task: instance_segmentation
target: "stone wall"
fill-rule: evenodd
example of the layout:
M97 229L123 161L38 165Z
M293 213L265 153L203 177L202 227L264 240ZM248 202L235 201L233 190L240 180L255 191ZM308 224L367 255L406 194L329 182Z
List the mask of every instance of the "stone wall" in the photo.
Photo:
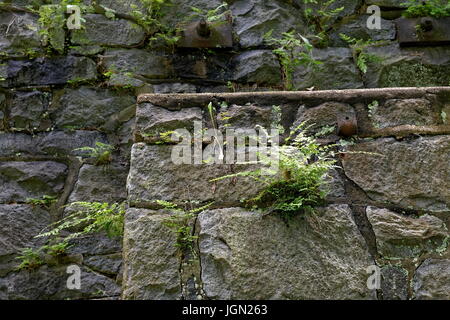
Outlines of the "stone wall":
M50 44L43 38L38 10L40 6L61 3L55 0L3 0L0 4L0 213L4 222L0 225L0 299L118 298L121 294L122 274L122 242L99 235L83 238L72 248L64 261L51 261L34 272L16 271L18 252L25 247L39 247L43 243L34 238L44 227L64 216L62 206L77 201L121 202L128 199L133 205L127 219L143 215L139 203L156 199L181 199L186 196L173 187L179 178L179 169L168 170L162 162L160 168L148 162L153 157L165 159L168 147L145 146L144 141L134 141L133 131L136 122L140 130L169 129L203 117L205 99L192 96L180 99L182 105L188 104L191 108L167 108L142 102L136 112L136 99L140 94L263 91L282 89L282 72L279 60L261 36L273 28L275 37L292 29L304 33L303 1L228 1L233 19L233 48L185 49L149 44L152 33L138 24L132 13L132 5L142 8L140 0L84 0L83 30L56 29ZM449 85L450 79L449 48L444 46L403 48L399 46L393 21L401 14L400 1L338 1L345 9L335 21L328 48L314 49L314 57L323 62L314 72L299 66L294 73L295 88L333 89ZM358 102L365 103L373 98L383 102L369 121L376 121L375 127L363 118L361 128L371 128L367 135L381 138L360 147L376 149L390 143L392 157L397 149L396 141L387 141L396 135L395 126L403 125L401 138L417 134L436 135L430 142L397 146L406 156L420 149L431 158L443 132L441 110L450 115L450 108L439 93L424 94L420 89L417 94L385 93L386 104L377 95ZM377 182L357 175L364 169L356 163L347 163L349 176L374 201L391 201L394 206L412 206L417 210L446 210L445 184L434 183L430 192L426 183L419 193L414 189L380 191ZM166 234L169 239L163 249L157 239L149 239L161 260L155 263L161 267L150 287L139 292L133 279L138 279L128 270L123 297L175 297L188 296L186 286L180 287L176 253L172 246L172 234ZM369 256L354 225L350 215L356 210L346 203L334 202L324 212L326 218L345 228L351 236L343 242L343 246L357 246L353 258L359 257L355 268L374 258L373 248ZM357 68L351 50L338 37L339 32L362 39L387 40L385 44L367 49L383 59L369 65L365 74ZM163 21L172 28L192 13L191 6L207 9L216 8L222 1L201 0L191 1L173 0L174 5L166 10ZM251 126L267 121L268 111L256 105L242 106L259 101L245 97L239 101L233 119L237 126ZM288 103L283 108L285 125L290 127L293 116L312 118L320 117L324 124L334 124L334 103L300 112L297 104ZM212 297L248 297L254 294L233 286L241 281L238 273L224 280L228 285L219 288L217 277L211 277L202 294ZM254 187L249 184L231 189L225 185L221 191L230 203L223 207L230 222L217 222L217 226L235 224L243 214L240 209L230 209ZM97 141L115 146L112 163L105 167L95 165L75 148L94 146ZM259 297L322 297L335 286L331 283L322 293L312 290L310 296L293 284L287 275L280 275L287 291L281 292L275 286ZM84 285L81 291L66 290L66 267L74 263L82 266ZM364 27L367 18L366 9L371 3L382 6L382 30L371 31ZM431 258L416 274L419 291L436 269L445 267L445 261ZM360 275L349 275L355 287L353 293L342 293L341 297L373 297L359 283ZM214 240L216 231L207 229L219 217L213 212L199 221L205 233L202 238ZM49 209L27 204L28 198L41 198L45 195L57 197L57 203ZM127 192L126 184L131 159L146 158L145 172L131 173ZM152 226L137 225L128 229L157 228L156 232L164 232L158 224L160 217L156 215L141 218ZM305 239L318 239L318 253L333 239L311 231ZM136 183L140 176L148 179L147 184L158 184L151 194ZM331 273L354 262L336 260L327 267ZM386 277L397 277L403 270L396 267L386 269ZM263 98L263 105L281 104L278 96ZM201 182L204 172L189 170L184 173L188 177L197 176ZM115 19L108 19L102 6L115 10ZM294 250L305 251L312 240L306 240ZM434 167L433 179L441 179L438 162ZM226 248L219 254L212 245L210 257L228 253ZM202 201L210 191L196 188ZM344 197L344 186L336 189L336 198ZM226 167L209 172L211 176L228 171ZM271 236L267 234L265 239L247 239L250 243L267 241ZM339 102L339 98L327 96L320 101ZM215 272L215 257L210 260L211 272ZM310 262L304 260L302 269L312 268ZM254 228L263 228L265 221L258 225L248 221ZM405 268L411 281L413 267ZM280 224L278 233L289 233ZM431 159L416 160L424 166ZM368 162L374 168L386 164ZM167 261L175 262L166 271ZM260 248L246 247L252 253ZM416 175L423 185L424 176ZM336 250L335 255L348 255ZM394 182L385 177L387 185ZM435 195L442 191L441 200ZM362 222L355 220L360 229Z
M450 90L446 88L407 88L310 92L144 95L139 97L134 143L131 153L131 165L127 183L129 207L125 224L123 299L449 299L448 290L450 252L448 248L450 199L450 125L444 115L450 106ZM282 125L287 133L306 119L313 118L316 126L311 129L319 133L324 126L334 127L319 139L324 143L342 144L343 138L338 135L337 125L342 114L355 114L357 121L358 134L349 140L338 159L338 167L330 175L330 191L325 204L315 215L298 215L287 223L279 217L243 208L242 200L254 197L262 185L247 177L211 182L215 178L246 169L243 164L174 164L171 151L175 147L154 133L179 128L189 128L194 120L203 121L205 128L211 123L211 113L206 107L211 101L218 111L213 118L221 130L247 128L274 122L273 105L280 106ZM190 222L196 239L194 253L177 250L177 236L163 223L171 213L164 209L157 209L157 199L180 204L193 202L199 205L213 201L213 205ZM379 290L368 290L366 268L376 264L381 269L381 286ZM227 113L228 126L221 126L220 116ZM378 107L368 108L375 100Z

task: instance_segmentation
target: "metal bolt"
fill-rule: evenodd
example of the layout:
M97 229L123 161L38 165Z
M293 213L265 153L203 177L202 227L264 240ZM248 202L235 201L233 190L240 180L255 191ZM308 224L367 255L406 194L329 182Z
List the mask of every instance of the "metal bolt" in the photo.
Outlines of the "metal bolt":
M197 34L202 37L204 38L208 38L211 34L211 30L208 24L205 19L201 19L196 28Z

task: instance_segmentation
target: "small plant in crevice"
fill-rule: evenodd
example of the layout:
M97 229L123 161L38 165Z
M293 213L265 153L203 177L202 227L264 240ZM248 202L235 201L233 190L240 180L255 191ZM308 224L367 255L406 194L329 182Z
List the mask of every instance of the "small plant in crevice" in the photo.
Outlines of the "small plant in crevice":
M64 255L70 247L72 247L72 245L70 245L68 241L63 241L61 242L57 242L53 244L49 244L42 247L42 249L46 251L46 253L50 255L51 256L56 257Z
M62 219L51 225L52 229L46 232L41 233L36 237L48 237L52 238L61 236L62 232L77 229L81 230L74 232L63 238L63 241L67 241L88 234L103 231L110 237L119 237L123 235L125 208L125 203L119 203L85 202L73 202L65 207L74 211Z
M370 54L365 51L366 47L377 45L384 43L383 41L377 41L358 39L351 37L341 33L340 35L341 39L345 41L349 46L352 50L354 60L358 68L363 74L367 73L368 65L366 65L370 62L375 63L379 63L383 59L373 54Z
M308 38L311 38L315 44L319 47L326 47L328 44L328 35L331 28L332 20L335 17L344 10L344 7L338 7L333 9L332 7L336 0L303 0L304 6L304 16L306 20L306 24L310 29L313 35L308 35Z
M279 59L282 69L284 88L287 90L294 90L293 75L295 68L302 65L305 66L314 66L322 63L314 59L312 54L313 46L307 38L293 31L283 33L280 39L272 37L273 30L271 30L264 35L264 39L267 44L274 47L273 52Z
M213 9L209 10L207 10L195 7L191 7L193 14L188 17L188 20L192 20L194 19L199 20L203 19L207 22L220 22L228 18L229 14L230 16L232 11L228 10L228 4L224 2L224 3Z
M65 207L74 211L60 220L50 225L34 238L47 238L46 244L36 249L29 248L23 249L21 254L18 258L21 262L17 269L34 269L45 264L44 255L55 257L66 255L68 249L72 247L70 241L86 235L104 231L109 238L119 237L123 236L125 209L125 203L112 203L114 204L95 202L74 202Z
M254 209L262 209L267 214L276 214L286 221L299 214L310 214L315 212L315 207L323 204L327 193L326 188L326 178L329 171L335 167L336 160L334 158L333 146L325 146L319 145L315 138L306 134L307 129L303 123L286 138L286 144L278 147L279 157L279 170L268 175L263 173L261 168L254 170L241 172L217 178L211 181L217 181L229 178L240 177L250 177L261 183L264 187L255 197L245 200L245 206ZM266 160L262 159L262 163L267 165Z
M195 258L196 254L194 245L198 237L194 234L192 225L195 217L201 212L210 207L212 203L197 208L193 208L191 203L187 204L190 208L181 208L176 204L166 201L158 200L156 203L173 213L171 215L164 219L163 224L171 230L178 236L175 245L182 253L191 253Z
M95 165L104 165L109 164L112 160L112 152L114 149L114 147L108 144L102 143L97 141L94 147L83 147L74 149L74 151L80 151L85 152L85 155L90 158L93 158L95 162Z
M132 10L131 15L138 25L142 27L146 30L147 34L152 35L149 39L149 46L151 47L156 43L161 41L166 45L173 47L175 43L179 40L179 36L177 34L177 28L168 25L161 22L161 18L163 17L163 9L171 6L171 0L141 0L142 9L133 3L130 6Z
M20 260L20 264L18 265L16 269L19 270L32 270L37 268L44 264L44 262L42 258L41 259L41 254L40 249L24 248L20 253L20 254L16 259Z
M55 203L57 202L57 197L54 196L44 195L41 199L37 198L27 198L26 201L27 204L30 204L34 206L38 206L43 208L48 209Z

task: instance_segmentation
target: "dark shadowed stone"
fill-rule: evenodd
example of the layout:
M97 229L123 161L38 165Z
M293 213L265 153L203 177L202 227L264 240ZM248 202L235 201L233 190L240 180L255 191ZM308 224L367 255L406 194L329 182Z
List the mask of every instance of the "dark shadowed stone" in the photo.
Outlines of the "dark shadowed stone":
M131 300L135 299L142 300L172 300L181 298L181 284L179 271L180 262L176 245L177 238L176 234L161 223L167 218L167 214L161 214L155 211L130 208L127 212L126 216L123 253L124 261L123 291L122 296L123 299Z
M197 92L197 88L195 85L187 83L163 83L161 84L157 84L153 85L154 93L193 93Z
M319 214L304 219L300 217L293 218L287 226L280 218L272 216L262 216L261 213L249 212L240 208L230 208L202 212L198 218L203 288L207 297L213 299L372 299L376 296L366 286L367 279L366 268L374 263L367 250L366 245L352 217L351 211L347 205L334 205L320 210Z
M67 281L69 276L66 272L68 266L49 267L45 265L36 270L29 271L25 270L9 274L6 278L0 279L0 298L2 295L9 300L64 300L93 298L97 298L120 295L120 287L116 282L109 278L94 272L84 267L81 268L81 290L69 290L67 287Z
M272 119L272 108L249 103L249 104L241 106L233 104L233 105L226 107L222 107L218 116L218 123L219 127L223 130L228 129L255 129L256 126L259 125L267 129L271 129Z
M408 300L408 272L404 269L400 267L392 266L386 266L381 269L381 288L383 300Z
M105 255L118 253L122 250L121 239L116 237L114 238L109 238L106 234L102 233L96 233L94 234L84 235L80 237L70 240L70 244L73 246L68 249L68 254L81 254L85 256L96 255Z
M379 106L371 112L371 119L374 126L378 128L384 128L402 125L414 125L418 126L431 125L437 125L441 120L440 114L437 105L433 105L429 100L423 99L406 99L404 100L396 99L386 101L382 106Z
M74 155L76 154L81 155L82 151L75 152L74 149L88 146L93 147L97 141L107 143L108 141L105 135L94 131L75 131L71 132L59 131L52 131L48 133L43 133L33 136L21 133L0 133L0 156L7 157L11 157L21 155Z
M430 299L437 300L450 300L450 260L446 259L441 260L435 259L426 259L419 267L416 271L413 281L414 298L420 300L426 300Z
M392 138L386 138L365 142L349 147L349 151L376 153L380 154L370 154L352 153L346 154L343 160L343 166L347 176L364 190L369 197L375 200L393 204L403 207L437 212L450 210L450 136L436 136L434 137L422 137L411 140L397 141Z
M367 28L368 15L360 16L353 21L343 25L335 32L330 36L330 46L337 47L347 47L349 44L340 38L340 34L344 34L353 38L358 39L376 41L384 40L388 41L395 40L396 36L396 28L394 22L385 19L381 19L381 29L371 29Z
M45 119L48 106L50 102L50 93L37 91L25 92L16 91L14 94L10 108L9 115L9 123L10 127L17 129L42 130L50 126L49 120Z
M313 58L323 63L312 67L301 66L296 68L293 77L293 81L295 89L303 89L313 87L317 90L334 89L356 89L364 87L359 71L354 63L352 54L350 49L346 48L329 48L325 49L315 49L313 52Z
M234 58L234 80L244 82L263 84L279 85L281 81L281 68L278 59L270 50L256 50L252 51L248 51L240 54Z
M201 108L184 108L179 111L170 111L164 108L158 107L149 103L139 104L136 114L136 130L142 134L147 135L152 135L157 136L161 133L179 129L186 129L192 132L195 121L202 122L202 112Z
M204 164L199 165L189 164L175 164L171 158L173 146L165 145L146 145L142 143L133 144L130 172L127 184L129 199L132 203L150 202L157 200L175 201L175 202L192 200L207 201L214 200L218 203L238 203L242 200L256 195L261 186L252 179L241 177L235 183L232 178L216 182L209 181L232 173L230 165ZM234 172L250 170L249 165L234 165Z
M67 166L64 164L50 161L32 162L27 162L13 161L11 162L0 162L0 201L8 203L17 202L24 202L28 198L37 198L41 199L43 195L56 195L61 192L64 186L67 170Z
M35 248L43 245L44 239L42 238L35 238L50 222L50 216L48 212L43 210L38 207L34 207L30 205L6 205L2 204L0 207L0 218L1 222L0 227L0 256L16 254L23 248ZM16 259L14 268L21 263Z
M82 25L86 28L79 30L72 30L71 40L73 44L84 45L89 45L91 44L109 46L131 46L139 44L145 39L145 32L142 27L128 20L118 19L113 20L99 14L85 14L82 18L86 21Z
M75 89L65 89L55 94L54 100L52 104L51 112L51 116L58 128L62 128L70 126L77 128L97 128L103 125L106 121L108 117L123 110L128 107L135 104L135 97L130 95L117 93L117 91L106 89L86 87L85 86Z
M109 167L96 166L85 164L80 170L78 179L70 196L68 201L69 203L81 201L84 202L108 202L110 203L121 202L125 200L127 196L126 191L126 182L128 171L127 167L115 166L107 166Z
M40 46L40 38L38 32L39 31L38 16L27 13L11 12L0 12L0 51L4 54L12 56L25 56L29 50L38 51Z
M95 80L97 77L96 65L94 61L86 57L64 56L65 57L43 58L39 58L32 60L10 60L7 65L7 86L21 86L44 85L50 85L65 84L71 80Z
M118 253L114 254L88 257L83 260L83 264L89 268L95 271L103 274L112 275L116 275L119 273L122 262L122 253Z
M367 207L367 216L375 234L379 253L387 259L404 258L412 258L428 252L433 252L445 245L446 238L449 234L443 221L436 217L429 215L424 215L418 218L410 217L395 213L386 209L380 209L373 207Z
M110 49L105 51L103 62L105 68L113 73L117 73L127 75L131 78L138 76L141 76L147 78L167 78L171 73L171 67L169 59L154 52L138 49Z
M235 2L230 6L234 19L234 30L239 38L239 44L245 48L259 46L263 44L263 35L273 29L272 37L276 38L280 38L282 33L289 31L293 28L300 31L304 30L303 24L301 20L301 11L285 3L277 1L253 0L240 0Z

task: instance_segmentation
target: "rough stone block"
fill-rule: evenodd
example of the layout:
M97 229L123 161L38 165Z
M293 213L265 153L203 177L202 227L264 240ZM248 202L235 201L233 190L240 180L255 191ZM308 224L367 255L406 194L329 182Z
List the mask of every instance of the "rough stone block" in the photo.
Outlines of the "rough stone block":
M82 17L85 19L84 25L85 29L77 30L72 30L71 39L72 43L80 45L90 45L92 44L106 46L131 46L139 44L145 39L145 32L142 27L128 20L118 19L113 20L99 14L87 14Z
M37 198L41 199L44 195L54 196L61 192L64 186L65 180L67 173L67 166L64 164L50 161L28 162L12 161L14 162L0 162L0 202L8 203L23 202L30 198Z
M367 279L366 268L373 264L363 239L352 218L351 211L347 205L334 205L321 210L317 215L308 218L296 217L286 225L279 217L268 216L238 208L234 208L206 211L200 214L198 220L199 230L199 241L203 288L207 297L213 299L362 299L374 299L374 294L366 286Z
M444 222L439 218L429 215L424 215L418 218L409 217L395 213L386 209L380 209L373 207L367 207L367 216L371 224L375 234L378 251L385 259L410 258L414 258L426 253L432 253L446 245L445 240L449 235Z
M124 260L124 270L122 298L128 300L132 299L145 300L172 300L181 298L181 286L179 270L180 266L180 262L178 254L178 250L175 246L177 239L176 234L161 223L168 216L154 211L130 208L127 212L126 216L123 254Z
M364 190L369 197L375 200L393 204L403 207L437 212L450 210L450 136L436 136L434 137L422 137L406 141L397 141L392 138L379 139L362 143L349 147L349 151L377 153L373 154L349 153L344 156L343 165L346 175Z

